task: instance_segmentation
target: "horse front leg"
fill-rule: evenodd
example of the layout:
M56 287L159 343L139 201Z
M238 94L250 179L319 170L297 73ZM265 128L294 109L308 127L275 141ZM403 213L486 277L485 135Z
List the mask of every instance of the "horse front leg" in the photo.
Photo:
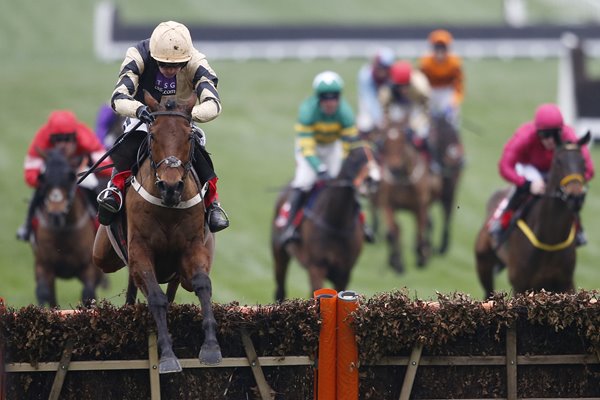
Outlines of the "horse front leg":
M416 232L416 240L417 246L416 250L417 260L417 266L421 268L425 266L429 258L431 249L429 238L427 233L428 229L429 220L428 209L425 207L421 207L417 210L416 219L416 223L417 227Z
M442 194L441 198L441 202L443 213L443 217L442 236L440 246L438 250L439 254L445 254L449 248L450 240L450 226L452 211L454 204L454 189L455 181L445 178L444 177Z
M396 222L393 209L389 207L384 207L384 213L387 226L387 234L386 238L388 243L389 254L388 263L392 268L392 269L398 273L403 273L405 269L404 267L404 263L400 247L401 238L400 225Z
M272 246L272 251L274 263L274 268L276 285L275 298L276 301L280 302L284 300L286 296L285 283L290 259L289 255L283 246L276 244L274 240Z
M136 284L141 290L147 298L148 306L156 324L158 337L158 345L160 350L159 373L169 373L180 372L182 368L172 349L172 340L168 331L167 324L167 312L168 302L167 297L160 288L152 268L141 269L137 264L132 263L130 267L133 278Z
M43 306L47 303L49 307L56 307L57 303L55 291L55 275L53 271L49 271L40 263L36 261L35 267L36 289L36 296L39 306Z
M480 283L484 290L484 298L487 299L491 297L494 289L494 267L498 261L497 257L495 255L489 239L489 235L484 227L479 233L475 245L475 255L477 272Z
M220 348L216 336L216 320L213 311L211 302L212 292L212 287L210 279L207 273L200 271L193 275L191 281L193 290L200 300L203 317L203 321L202 325L204 333L204 340L199 355L199 359L201 363L209 365L219 364L222 360Z
M85 268L80 277L83 287L81 299L84 304L96 299L96 287L100 284L102 277L100 270L98 269L90 262L88 266Z

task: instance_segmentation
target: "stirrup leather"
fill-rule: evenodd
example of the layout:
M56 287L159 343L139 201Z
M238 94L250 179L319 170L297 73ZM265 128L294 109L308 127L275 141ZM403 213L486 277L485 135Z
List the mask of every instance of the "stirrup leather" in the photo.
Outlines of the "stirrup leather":
M97 197L97 201L99 205L108 210L114 213L120 212L123 202L123 196L119 189L113 186L109 186L100 192ZM115 207L114 203L118 203ZM115 200L114 202L109 200ZM111 196L117 197L115 198Z

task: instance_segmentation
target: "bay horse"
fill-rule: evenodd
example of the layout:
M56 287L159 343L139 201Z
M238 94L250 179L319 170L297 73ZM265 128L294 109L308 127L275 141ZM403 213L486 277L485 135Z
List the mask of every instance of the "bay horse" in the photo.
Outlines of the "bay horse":
M31 243L35 261L36 295L39 305L47 304L51 307L57 307L55 284L55 278L69 279L78 278L83 284L82 299L83 303L96 298L96 288L102 281L104 274L92 263L92 249L96 229L88 201L82 191L78 190L76 168L80 160L69 160L60 149L50 149L44 152L38 149L38 153L45 159L45 171L40 176L40 185L36 194L41 200L41 206L36 210L34 234Z
M488 231L488 222L498 205L505 197L507 190L494 192L488 203L486 222L478 233L475 244L475 254L478 276L485 293L486 298L492 295L493 289L494 271L505 266L507 269L509 281L515 293L522 293L528 290L538 291L542 289L555 292L572 292L574 288L573 276L576 264L576 245L574 240L579 211L582 207L587 188L585 180L585 162L581 152L581 146L587 144L590 139L589 133L574 143L557 143L551 166L547 176L547 183L545 193L526 202L524 210L515 212L516 223L509 226L506 239L499 247Z
M205 212L202 187L192 166L192 158L197 143L194 139L191 122L191 111L197 101L193 95L184 105L170 101L163 105L159 104L149 93L145 92L145 101L156 120L149 126L147 141L148 154L125 191L126 256L130 279L127 297L128 303L134 301L136 290L132 290L132 285L140 289L147 299L149 309L156 323L160 352L159 373L181 372L181 366L173 351L166 320L168 303L173 301L178 285L198 296L202 308L204 339L199 355L200 362L209 365L221 363L222 357L216 334L217 326L211 303L212 285L209 277L214 255L215 239L205 223ZM94 262L106 272L114 272L125 264L112 246L110 232L105 225L100 227L94 246ZM160 283L168 283L166 296L160 287Z
M405 122L391 122L383 132L383 136L379 154L382 171L382 179L374 199L377 206L383 212L384 222L387 228L387 239L389 251L388 263L398 273L404 272L404 260L400 245L401 241L401 229L395 218L396 210L406 210L413 214L416 222L415 239L415 246L417 266L424 267L431 255L429 207L440 191L440 179L431 173L427 160L407 138Z
M360 144L353 147L344 161L338 176L332 179L318 183L306 203L302 211L304 218L299 227L301 238L299 242L292 242L285 245L280 244L280 237L284 229L284 224L278 224L278 217L291 189L287 187L279 196L276 203L271 233L271 247L274 264L276 287L275 299L282 302L286 296L285 283L289 262L293 256L308 271L311 290L311 295L316 290L324 287L325 281L329 280L337 291L345 290L349 282L352 270L361 252L364 238L358 195L359 188L373 171L371 163L373 160L371 151L367 144Z
M454 208L456 192L458 184L464 164L464 149L460 139L459 133L455 126L449 121L445 115L434 115L432 118L432 124L429 136L429 143L432 157L441 168L441 187L439 194L435 200L440 203L443 212L442 231L442 235L440 245L437 249L437 253L442 254L446 253L450 244L450 229L452 214Z

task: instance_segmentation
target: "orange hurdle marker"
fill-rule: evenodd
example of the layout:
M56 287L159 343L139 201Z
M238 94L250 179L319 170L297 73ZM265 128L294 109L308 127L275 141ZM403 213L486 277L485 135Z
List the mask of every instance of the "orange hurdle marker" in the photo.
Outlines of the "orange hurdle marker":
M344 291L337 294L337 350L336 387L338 399L349 400L358 400L359 396L358 349L353 328L351 326L352 318L351 313L355 311L358 307L358 295L353 291Z
M322 322L320 330L318 356L315 374L315 385L314 392L315 400L336 400L336 310L337 290L325 288L314 291L314 297L319 301L319 310Z

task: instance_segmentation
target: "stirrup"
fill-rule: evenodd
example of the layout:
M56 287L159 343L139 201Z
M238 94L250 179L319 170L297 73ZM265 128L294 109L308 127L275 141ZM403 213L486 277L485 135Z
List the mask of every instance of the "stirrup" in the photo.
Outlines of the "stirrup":
M118 188L110 186L101 191L98 195L96 200L97 200L99 206L113 213L117 213L121 210L123 202L123 198L122 194Z

